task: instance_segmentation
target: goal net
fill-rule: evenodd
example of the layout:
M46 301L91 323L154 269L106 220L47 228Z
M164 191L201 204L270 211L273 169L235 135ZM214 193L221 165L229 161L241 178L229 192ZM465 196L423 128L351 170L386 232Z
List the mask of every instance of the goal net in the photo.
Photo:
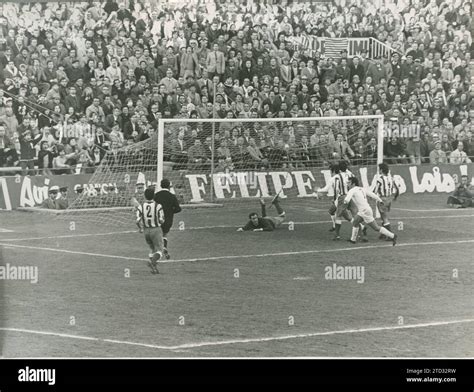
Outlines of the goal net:
M268 119L189 119L184 121L179 119L168 119L160 121L158 131L158 149L157 184L163 178L170 179L179 198L186 203L217 203L225 205L278 194L283 198L304 199L316 197L316 188L324 186L330 175L329 165L345 160L352 166L362 169L362 182L366 183L364 175L372 177L376 170L376 164L383 161L383 115L363 116Z
M85 188L75 190L75 198L65 213L68 217L89 215L86 221L118 225L133 225L134 203L143 199L143 190L152 185L158 190L162 178L171 180L172 190L185 207L227 206L277 194L283 199L290 198L294 202L313 200L314 205L327 206L327 200L317 200L316 189L324 186L331 175L330 165L346 159L351 169L361 180L363 185L368 186L377 170L377 162L383 161L383 115L359 116L270 119L160 119L158 125L158 130L147 140L115 150L107 152Z

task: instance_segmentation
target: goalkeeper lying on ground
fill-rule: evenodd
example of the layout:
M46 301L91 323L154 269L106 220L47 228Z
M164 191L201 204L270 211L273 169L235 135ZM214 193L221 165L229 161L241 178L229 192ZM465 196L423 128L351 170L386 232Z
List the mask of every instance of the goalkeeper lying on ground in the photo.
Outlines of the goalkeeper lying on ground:
M275 205L277 212L279 215L275 217L266 217L266 205L264 199L260 199L261 207L262 217L259 217L257 213L254 212L249 214L249 220L247 224L243 227L238 228L237 231L241 232L244 231L252 231L256 232L261 231L272 231L281 225L285 218L285 213L280 205L278 195L272 200L272 204Z

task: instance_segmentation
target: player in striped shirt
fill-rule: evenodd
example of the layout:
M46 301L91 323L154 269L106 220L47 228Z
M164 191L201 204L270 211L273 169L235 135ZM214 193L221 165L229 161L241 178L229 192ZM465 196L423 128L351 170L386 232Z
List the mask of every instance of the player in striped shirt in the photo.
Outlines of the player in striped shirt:
M330 166L331 170L332 176L327 183L325 187L316 189L318 199L319 197L319 193L328 193L331 189L333 193L333 200L329 209L328 212L331 218L332 224L332 228L328 231L335 232L335 214L337 209L337 205L339 185L339 173L340 173L338 164L334 164ZM347 211L345 211L343 216L350 222L350 218Z
M153 274L158 274L159 272L157 268L157 261L163 256L163 239L161 227L165 220L162 206L154 201L154 189L148 187L144 193L146 201L136 207L137 223L138 225L143 227L145 239L151 250L148 264L151 269Z
M351 201L354 203L358 211L354 218L353 223L351 239L348 241L354 244L356 243L360 225L363 221L367 227L368 226L389 238L392 242L395 246L397 242L397 235L391 232L384 227L379 227L373 215L373 211L368 202L367 196L375 200L380 204L383 205L382 199L370 190L366 190L359 186L359 182L357 178L353 177L349 179L349 190L344 199L343 205L346 209Z
M376 178L375 186L374 187L373 192L377 194L384 203L377 203L377 207L382 219L382 224L387 230L391 231L391 228L389 219L388 214L390 210L392 201L396 200L399 195L399 190L389 170L389 166L385 163L381 163L379 166L379 173ZM381 234L379 238L382 239L387 238Z
M340 230L343 216L347 221L351 221L351 217L349 212L343 205L343 201L348 191L348 187L349 179L355 176L348 170L346 161L340 161L339 164L332 168L333 173L335 173L326 187L318 190L317 192L327 192L331 186L334 193L333 205L329 208L329 213L333 222L333 228L335 232L334 240L340 240Z

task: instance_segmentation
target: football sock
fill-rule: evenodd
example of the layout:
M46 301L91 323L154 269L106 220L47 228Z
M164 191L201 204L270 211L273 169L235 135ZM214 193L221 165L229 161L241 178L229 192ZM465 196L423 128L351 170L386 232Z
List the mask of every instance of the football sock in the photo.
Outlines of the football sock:
M165 236L163 239L163 247L166 248L168 247L168 240Z
M379 232L387 237L392 239L394 236L394 234L386 229L385 227L381 227L379 231Z
M339 224L336 220L335 228L335 232L336 236L339 236L340 234L341 223L339 220Z
M261 208L262 217L266 217L266 206L267 205L263 204L262 203Z
M386 222L388 223L384 223L383 226L385 228L389 231L391 231L391 226L390 222Z
M280 216L283 212L284 212L278 200L278 199L273 202L273 204L274 204L277 211Z
M355 242L356 240L357 242L358 231L359 233L359 227L354 227L353 225L352 230L351 240Z
M335 228L335 216L334 215L330 215L332 223L332 227Z

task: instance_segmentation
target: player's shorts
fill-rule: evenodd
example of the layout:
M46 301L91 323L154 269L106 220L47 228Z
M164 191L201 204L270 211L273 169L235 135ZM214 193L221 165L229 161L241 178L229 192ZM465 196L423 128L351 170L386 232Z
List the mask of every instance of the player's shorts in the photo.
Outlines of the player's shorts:
M263 219L267 219L273 227L273 228L277 228L278 227L282 224L285 219L285 217L282 217L279 216L275 217L266 217Z
M377 207L380 213L386 213L390 211L391 205L393 198L390 196L386 197L382 197L381 195L380 199L381 198L384 204L382 206L379 202L375 203L377 204Z
M336 210L336 217L341 217L345 209L344 204L345 195L341 195L335 200Z
M357 216L358 216L363 219L364 223L369 224L375 221L375 219L373 215L373 212L371 208L368 209L360 210L357 212Z
M163 235L167 235L171 229L173 222L167 221L165 219L165 221L161 226L162 231Z
M161 227L157 227L155 228L144 228L144 231L145 239L148 245L156 251L156 250L160 250L160 252L163 248L163 240L162 231Z

